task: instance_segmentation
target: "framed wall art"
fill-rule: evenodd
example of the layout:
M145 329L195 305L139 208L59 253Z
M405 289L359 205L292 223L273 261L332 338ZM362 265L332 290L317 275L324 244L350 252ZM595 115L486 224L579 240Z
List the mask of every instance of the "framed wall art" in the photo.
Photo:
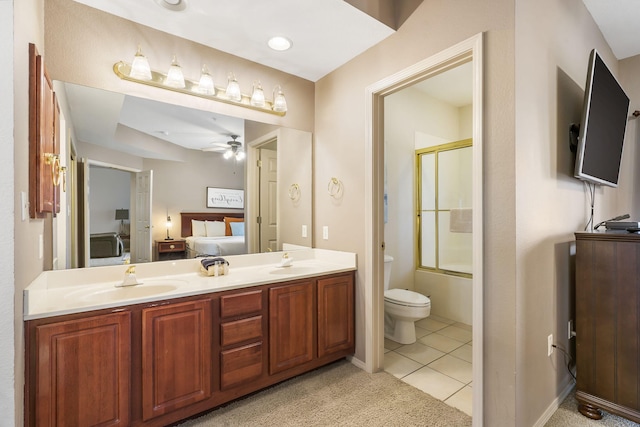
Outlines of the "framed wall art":
M225 208L244 209L244 190L228 189L223 188L207 187L206 192L206 208Z

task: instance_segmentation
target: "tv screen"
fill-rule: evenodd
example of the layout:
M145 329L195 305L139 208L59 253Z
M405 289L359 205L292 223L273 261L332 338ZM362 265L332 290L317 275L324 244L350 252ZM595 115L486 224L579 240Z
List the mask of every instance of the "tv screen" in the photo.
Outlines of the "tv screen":
M586 85L582 119L579 132L577 154L575 168L575 177L584 180L597 184L617 187L625 133L628 116L629 98L594 48L590 55Z

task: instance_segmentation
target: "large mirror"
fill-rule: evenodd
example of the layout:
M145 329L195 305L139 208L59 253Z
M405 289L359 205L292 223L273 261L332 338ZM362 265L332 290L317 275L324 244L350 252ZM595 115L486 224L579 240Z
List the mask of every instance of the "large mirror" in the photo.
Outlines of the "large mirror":
M54 85L61 113L60 139L64 158L68 159L61 197L62 210L53 223L54 246L53 267L58 269L144 262L207 255L228 255L278 250L285 244L312 246L311 189L312 152L311 133L295 130L83 86L57 81Z

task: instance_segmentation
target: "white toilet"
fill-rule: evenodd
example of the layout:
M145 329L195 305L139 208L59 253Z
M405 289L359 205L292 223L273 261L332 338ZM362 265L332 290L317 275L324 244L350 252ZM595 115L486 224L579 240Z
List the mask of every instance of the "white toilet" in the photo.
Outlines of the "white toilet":
M385 326L385 337L398 343L403 344L411 344L416 341L415 326L415 321L428 317L430 314L431 302L429 298L419 293L403 289L389 289L390 276L393 257L386 255L384 257L384 296Z

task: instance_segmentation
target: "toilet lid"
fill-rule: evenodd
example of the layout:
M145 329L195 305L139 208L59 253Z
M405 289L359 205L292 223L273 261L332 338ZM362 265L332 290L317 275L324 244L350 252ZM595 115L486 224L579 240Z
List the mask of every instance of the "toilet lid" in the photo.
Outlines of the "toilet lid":
M394 303L410 306L426 306L430 305L430 299L422 294L416 292L403 289L391 289L384 292L384 298L388 301Z

